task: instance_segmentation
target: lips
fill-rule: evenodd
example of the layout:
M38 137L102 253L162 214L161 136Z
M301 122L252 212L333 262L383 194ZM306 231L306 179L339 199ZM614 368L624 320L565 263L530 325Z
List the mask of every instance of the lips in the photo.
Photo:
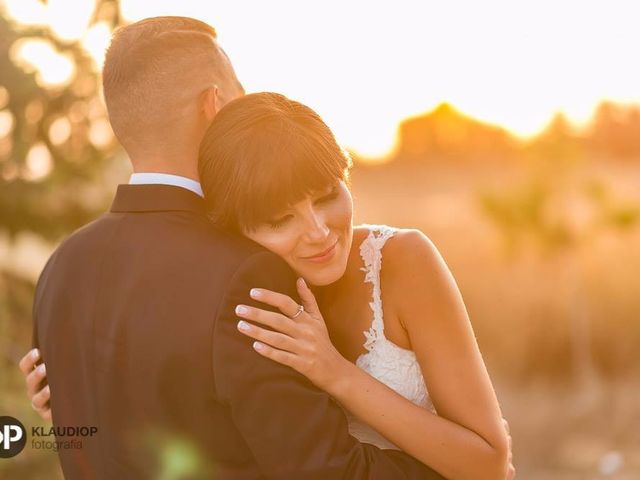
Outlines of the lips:
M317 254L311 256L305 257L301 258L308 259L320 258L326 255L333 249L334 249L338 242L337 239L332 246L323 251Z

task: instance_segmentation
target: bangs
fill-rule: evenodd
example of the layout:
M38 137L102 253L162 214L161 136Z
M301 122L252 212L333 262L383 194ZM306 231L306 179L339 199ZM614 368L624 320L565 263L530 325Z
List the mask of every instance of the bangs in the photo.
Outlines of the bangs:
M349 183L348 173L352 163L348 154L338 145L332 132L317 114L309 107L275 93L264 92L244 96L231 102L218 113L204 137L199 154L199 173L210 217L219 227L238 233L250 232L291 206L342 181Z
M334 142L333 135L330 142L304 131L293 131L287 122L279 122L279 125L269 125L254 133L246 146L245 157L238 164L238 173L242 188L235 196L234 209L239 228L249 231L308 196L316 194L336 184L341 180L347 181L349 158Z

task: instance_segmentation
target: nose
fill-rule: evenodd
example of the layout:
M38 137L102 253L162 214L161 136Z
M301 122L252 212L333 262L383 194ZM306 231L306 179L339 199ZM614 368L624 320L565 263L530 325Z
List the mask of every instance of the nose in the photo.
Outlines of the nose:
M323 214L320 212L316 211L312 208L306 216L305 214L305 219L304 236L306 241L310 243L323 243L328 238L330 231Z

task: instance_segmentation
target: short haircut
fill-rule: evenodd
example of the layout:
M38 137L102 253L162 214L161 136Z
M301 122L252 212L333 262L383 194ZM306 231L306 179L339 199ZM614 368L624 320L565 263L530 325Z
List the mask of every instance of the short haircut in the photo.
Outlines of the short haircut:
M236 233L250 232L258 225L289 206L342 180L348 184L352 162L348 153L339 146L333 134L317 113L307 106L276 93L263 92L247 95L232 101L219 112L205 134L199 151L199 174L209 213L215 224L224 229Z
M231 86L240 87L226 54L216 43L216 30L202 21L185 17L168 16L148 18L116 30L106 54L103 70L103 84L105 100L111 124L116 136L127 151L156 142L170 140L177 122L188 121L198 95L207 88L217 83L221 89Z

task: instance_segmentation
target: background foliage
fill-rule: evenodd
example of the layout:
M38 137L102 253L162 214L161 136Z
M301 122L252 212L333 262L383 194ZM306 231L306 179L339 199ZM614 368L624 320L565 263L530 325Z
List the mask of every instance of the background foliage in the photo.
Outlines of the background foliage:
M636 273L640 268L640 108L604 102L587 128L576 131L561 114L552 119L544 133L525 141L500 128L471 119L447 104L399 125L397 149L384 163L357 157L352 179L357 221L421 228L437 244L460 286L482 350L513 431L516 465L521 479L631 478L640 468L639 362L640 342L640 298ZM126 159L108 126L96 64L78 41L64 42L45 26L36 28L19 25L0 14L0 413L19 417L27 426L41 423L30 410L16 363L30 346L32 295L37 272L59 240L107 209L117 183L126 181L129 170ZM47 43L70 60L74 71L67 82L51 86L17 53L22 42L35 39ZM20 456L0 463L0 478L50 478L60 475L55 454L26 448ZM90 25L103 21L112 29L123 23L116 0L98 1Z

